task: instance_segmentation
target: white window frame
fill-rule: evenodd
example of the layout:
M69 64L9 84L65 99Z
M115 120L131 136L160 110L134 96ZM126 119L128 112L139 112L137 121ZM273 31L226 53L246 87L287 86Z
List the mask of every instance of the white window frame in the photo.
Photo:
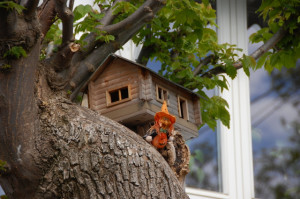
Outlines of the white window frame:
M229 112L231 116L230 130L219 122L217 129L219 146L218 153L220 156L219 162L221 175L222 193L214 192L198 189L186 188L186 191L189 195L191 199L210 199L214 198L219 199L254 199L254 193L253 167L252 148L250 109L249 79L242 70L239 70L237 78L234 81L227 77L227 81L229 82L229 90L224 92L218 91L217 93L227 101L229 105ZM225 43L236 44L238 47L243 49L245 54L247 53L248 42L247 33L247 17L246 0L217 0L217 11L218 37L220 43Z

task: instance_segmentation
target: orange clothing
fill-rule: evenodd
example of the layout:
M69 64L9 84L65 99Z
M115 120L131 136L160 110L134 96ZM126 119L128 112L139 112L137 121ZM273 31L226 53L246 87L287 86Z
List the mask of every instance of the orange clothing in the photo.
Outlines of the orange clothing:
M153 139L151 143L152 143L152 145L159 149L164 148L167 144L168 138L166 133L159 132Z

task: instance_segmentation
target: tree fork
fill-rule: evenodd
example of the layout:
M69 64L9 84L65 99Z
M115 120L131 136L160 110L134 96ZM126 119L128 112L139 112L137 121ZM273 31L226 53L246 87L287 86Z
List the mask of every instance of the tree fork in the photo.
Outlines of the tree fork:
M71 61L75 52L76 52L80 49L80 45L75 43L70 43L66 46L65 46L47 60L45 60L45 63L48 67L48 71L47 75L48 83L50 87L56 90L62 90L68 83L69 82L71 73L70 72Z

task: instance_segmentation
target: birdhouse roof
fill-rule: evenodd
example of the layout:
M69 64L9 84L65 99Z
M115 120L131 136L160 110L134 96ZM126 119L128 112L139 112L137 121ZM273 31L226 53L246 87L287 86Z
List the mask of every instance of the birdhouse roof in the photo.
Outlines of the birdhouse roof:
M146 70L150 72L152 75L157 77L169 83L177 86L189 93L199 98L203 98L203 97L196 93L184 87L183 86L171 81L168 79L156 73L156 72L145 66L130 60L120 56L112 53L113 54L108 55L106 59L102 62L98 68L84 85L82 90L85 89L90 81L93 81L98 78L101 73L111 64L113 60L117 59L121 59L122 60L130 63Z

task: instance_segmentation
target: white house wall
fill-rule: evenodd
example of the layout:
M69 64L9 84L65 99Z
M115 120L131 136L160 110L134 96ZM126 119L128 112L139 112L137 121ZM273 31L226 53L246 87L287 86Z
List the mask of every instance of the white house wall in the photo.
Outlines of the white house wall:
M219 123L219 127L221 144L220 153L221 152L223 192L229 195L231 199L249 199L254 198L253 162L252 161L252 143L251 132L250 109L249 84L249 79L242 70L238 70L238 77L234 80L228 78L230 90L219 94L229 103L229 110L231 117L230 129L227 129L226 127ZM247 15L246 0L217 0L217 22L219 27L218 32L219 43L225 43L236 44L238 48L242 48L244 53L247 54L248 43L247 32Z
M226 99L229 105L229 111L231 116L230 129L227 128L219 122L217 130L219 137L219 161L221 176L220 180L222 185L222 190L220 193L203 190L188 188L186 189L189 194L191 199L250 199L254 198L253 162L252 161L252 145L251 132L250 109L249 86L249 79L242 70L238 70L238 77L234 80L228 78L229 86L229 91L225 91L222 93L218 91L219 95ZM248 42L247 33L247 15L246 0L217 0L217 13L218 35L219 43L225 43L236 44L238 48L242 48L243 52L247 54L247 46Z

